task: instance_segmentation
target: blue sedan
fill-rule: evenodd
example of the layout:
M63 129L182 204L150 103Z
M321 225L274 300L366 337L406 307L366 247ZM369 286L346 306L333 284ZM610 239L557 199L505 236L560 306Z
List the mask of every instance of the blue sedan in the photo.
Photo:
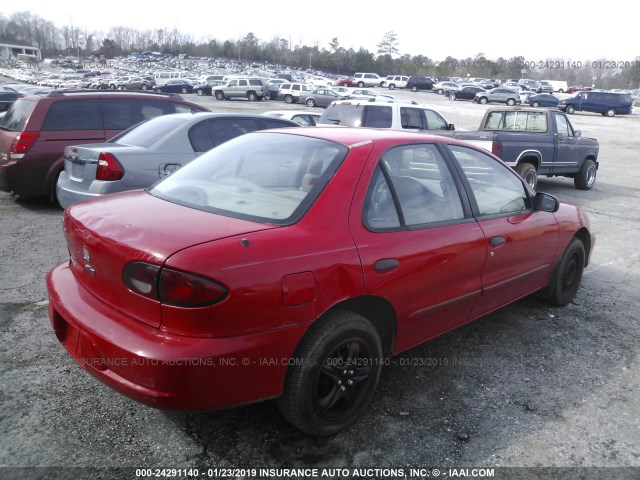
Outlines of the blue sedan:
M534 95L529 97L529 105L533 107L557 107L560 100L556 97L554 95L550 94L543 93L543 94Z

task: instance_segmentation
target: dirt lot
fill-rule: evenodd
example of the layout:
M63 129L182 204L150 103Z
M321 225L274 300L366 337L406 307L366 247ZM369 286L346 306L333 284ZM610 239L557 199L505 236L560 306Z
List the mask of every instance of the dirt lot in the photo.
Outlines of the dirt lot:
M570 118L576 128L600 141L600 171L593 191L577 191L569 179L541 179L538 188L584 207L599 238L576 301L561 310L529 298L394 359L384 371L374 402L358 424L333 438L314 439L301 435L281 419L272 401L215 413L188 414L159 411L137 404L106 387L78 367L56 340L47 319L46 271L68 259L59 209L43 201L18 201L4 193L0 195L0 467L210 467L265 468L269 467L364 468L437 468L453 477L448 469L468 467L636 467L595 472L595 478L640 478L640 247L637 239L640 222L640 173L637 164L640 115L608 118L593 114L577 114ZM450 121L463 128L474 130L487 106L451 101L432 93L397 92L393 94L433 105ZM292 108L280 102L217 101L213 98L189 97L213 109L262 110ZM0 469L1 478L80 478L80 472L69 476L61 470ZM91 478L124 477L109 470L92 474ZM582 469L566 478L586 477L592 470ZM568 471L549 471L550 479Z

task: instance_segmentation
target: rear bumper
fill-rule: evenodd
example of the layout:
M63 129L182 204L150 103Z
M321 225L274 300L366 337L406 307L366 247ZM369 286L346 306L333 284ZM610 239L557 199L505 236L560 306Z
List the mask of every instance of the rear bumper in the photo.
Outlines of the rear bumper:
M69 180L68 175L66 171L61 171L56 188L56 195L58 202L62 208L66 208L75 203L85 200L102 196L102 194L97 194L89 193L86 189L82 190L73 187L73 186Z
M47 274L47 287L50 299L49 316L54 331L59 341L79 365L101 381L121 393L139 402L158 408L180 410L210 410L229 407L275 397L281 394L284 376L292 354L307 326L299 326L244 336L221 338L198 338L175 335L137 321L96 298L79 284L67 264L62 264Z

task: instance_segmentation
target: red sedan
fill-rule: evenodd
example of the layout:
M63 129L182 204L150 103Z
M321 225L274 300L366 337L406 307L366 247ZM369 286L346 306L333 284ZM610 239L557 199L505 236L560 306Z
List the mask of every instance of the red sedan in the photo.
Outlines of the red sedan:
M146 191L127 192L76 204L65 211L64 222L71 259L48 273L49 313L55 334L73 358L94 376L129 397L158 408L189 410L218 409L274 397L286 420L311 435L332 434L355 422L373 396L385 359L535 292L546 294L553 305L563 306L574 298L595 242L583 210L546 194L533 192L514 171L488 152L448 138L384 130L332 127L273 130L247 134L210 151Z

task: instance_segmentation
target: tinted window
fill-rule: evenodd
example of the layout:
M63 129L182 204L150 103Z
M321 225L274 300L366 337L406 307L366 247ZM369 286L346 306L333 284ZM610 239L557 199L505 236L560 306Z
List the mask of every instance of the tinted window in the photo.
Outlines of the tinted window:
M162 115L177 113L190 113L196 111L191 106L169 101L165 101L150 99L128 98L107 98L102 100L105 130L123 130L142 121Z
M80 99L78 100L65 100L52 103L47 114L42 127L42 131L59 131L82 130L103 130L102 112L100 107L100 103L98 99Z
M392 124L392 108L387 106L382 107L378 106L378 107L367 106L364 110L364 114L362 120L362 126L374 128L390 128Z
M488 215L519 212L527 209L529 204L525 188L521 180L514 171L487 154L467 147L449 145L450 150L458 161L470 185L477 204L479 215Z
M184 123L184 119L181 119L170 116L162 116L151 121L147 121L135 126L124 132L110 139L108 143L117 143L125 145L136 146L148 148L165 137L174 130Z

